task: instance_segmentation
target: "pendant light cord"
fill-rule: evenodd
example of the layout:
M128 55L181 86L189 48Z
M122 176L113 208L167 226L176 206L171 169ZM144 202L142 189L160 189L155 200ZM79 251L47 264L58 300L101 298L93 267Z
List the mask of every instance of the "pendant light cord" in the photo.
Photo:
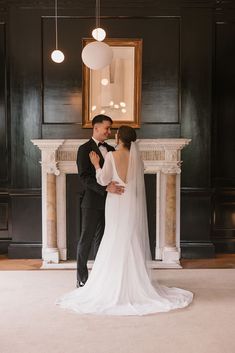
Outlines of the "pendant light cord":
M96 0L96 28L100 28L100 0Z
M56 50L58 50L58 33L57 18L58 14L57 9L57 0L55 0L55 29L56 45Z

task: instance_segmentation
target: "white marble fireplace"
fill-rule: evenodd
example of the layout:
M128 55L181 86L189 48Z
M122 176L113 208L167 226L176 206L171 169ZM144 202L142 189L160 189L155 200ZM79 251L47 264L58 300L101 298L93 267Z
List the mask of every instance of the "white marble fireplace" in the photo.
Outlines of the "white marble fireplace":
M145 173L156 175L156 238L155 259L152 263L152 267L171 268L181 268L179 261L180 257L180 184L181 162L181 149L189 143L190 139L143 139L139 141L139 146L144 163L145 169ZM69 267L67 262L66 233L66 174L77 174L76 158L78 147L88 140L45 140L31 140L41 151L42 193L42 250L43 268L52 268L59 265L61 267ZM110 139L109 143L114 145L114 141Z

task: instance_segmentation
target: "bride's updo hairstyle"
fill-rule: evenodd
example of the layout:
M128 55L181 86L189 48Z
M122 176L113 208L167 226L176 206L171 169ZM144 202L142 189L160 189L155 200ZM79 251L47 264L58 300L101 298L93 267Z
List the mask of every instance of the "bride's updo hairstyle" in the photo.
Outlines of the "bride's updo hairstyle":
M136 137L136 132L132 127L125 125L123 125L119 127L118 132L117 134L119 139L121 140L124 145L124 147L130 150L131 145L131 141L132 142L136 141L137 135Z

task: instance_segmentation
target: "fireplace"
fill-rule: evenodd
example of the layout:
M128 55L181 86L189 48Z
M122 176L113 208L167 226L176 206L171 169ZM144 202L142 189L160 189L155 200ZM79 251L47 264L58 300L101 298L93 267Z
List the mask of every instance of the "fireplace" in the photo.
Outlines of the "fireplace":
M180 268L180 186L181 160L181 149L189 143L190 139L141 139L139 142L139 147L144 164L146 174L154 174L156 179L156 244L154 255L153 267L170 268ZM38 147L41 151L42 193L42 250L43 268L51 268L56 264L66 267L67 258L66 209L66 174L77 174L76 158L77 152L80 145L88 140L41 140L32 140L32 143ZM114 141L110 139L109 143L114 146Z

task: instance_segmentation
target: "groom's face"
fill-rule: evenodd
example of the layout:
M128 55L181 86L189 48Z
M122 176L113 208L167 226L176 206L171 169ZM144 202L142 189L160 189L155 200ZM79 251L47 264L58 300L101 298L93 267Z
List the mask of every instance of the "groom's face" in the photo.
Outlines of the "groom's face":
M108 139L111 134L111 126L112 124L108 121L102 121L104 122L95 124L94 129L94 137L99 141L103 141L107 139Z

